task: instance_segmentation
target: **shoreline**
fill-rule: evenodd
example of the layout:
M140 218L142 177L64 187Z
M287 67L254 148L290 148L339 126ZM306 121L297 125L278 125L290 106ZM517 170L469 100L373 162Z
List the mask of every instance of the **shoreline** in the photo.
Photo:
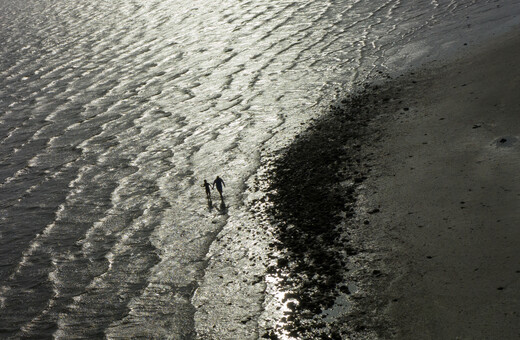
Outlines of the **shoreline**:
M510 338L520 325L515 309L519 304L518 281L520 258L514 251L520 235L513 227L519 220L514 214L520 192L520 183L513 177L520 162L518 154L520 143L519 119L512 109L520 104L515 95L520 72L515 57L520 41L514 32L496 40L461 52L462 56L434 64L396 78L384 77L332 105L329 113L320 118L271 164L268 212L277 228L278 242L271 244L272 253L283 254L267 273L286 278L280 282L291 300L284 322L283 333L303 338L324 337L361 339L394 338L402 339L473 338L483 336ZM508 226L503 232L509 241L490 241L497 228L492 219ZM274 339L283 331L274 329L265 333L263 337ZM491 278L501 274L506 276L492 288ZM484 180L488 188L509 187L504 190L484 190L479 183ZM509 251L503 262L495 262L503 249ZM506 306L509 316L505 319L499 310ZM509 265L507 275L495 268ZM478 314L484 302L493 306ZM489 253L480 254L483 245ZM494 178L493 171L499 171L499 178Z
M331 106L330 113L314 120L310 128L300 134L284 151L282 156L276 158L266 165L269 169L266 200L257 209L264 210L274 228L275 241L270 244L271 258L277 258L267 269L267 274L277 279L280 290L285 293L285 311L279 328L272 329L263 334L263 338L278 339L278 335L308 339L323 336L339 336L340 332L331 328L330 323L326 321L323 312L333 307L339 295L351 295L345 277L349 271L348 265L349 257L360 252L353 243L344 220L351 220L355 214L356 190L367 178L370 168L361 156L361 147L369 133L366 108L373 105L371 96L372 90L369 86L358 93Z

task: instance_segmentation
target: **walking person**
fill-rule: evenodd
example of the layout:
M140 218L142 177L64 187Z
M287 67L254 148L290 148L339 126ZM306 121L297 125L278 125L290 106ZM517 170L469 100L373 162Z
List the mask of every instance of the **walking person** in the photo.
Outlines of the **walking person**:
M223 200L223 196L222 192L223 190L223 186L225 186L225 184L223 180L218 176L217 176L213 183L213 188L216 186L218 192L219 192L221 200Z
M204 179L204 183L200 186L205 187L205 191L206 193L207 199L211 199L211 195L210 184L205 180Z

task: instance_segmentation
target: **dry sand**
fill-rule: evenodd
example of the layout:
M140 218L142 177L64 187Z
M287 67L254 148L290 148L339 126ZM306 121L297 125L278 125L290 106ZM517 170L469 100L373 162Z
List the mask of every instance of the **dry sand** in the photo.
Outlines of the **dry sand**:
M381 249L387 275L373 287L378 288L379 313L382 309L395 326L395 336L399 339L520 339L520 73L520 33L511 33L481 47L463 47L464 55L446 65L433 67L403 78L401 97L392 99L402 108L396 114L378 121L385 126L383 143L370 150L376 153L376 173L365 182L364 196L367 209L379 208L380 212L370 215L370 231Z

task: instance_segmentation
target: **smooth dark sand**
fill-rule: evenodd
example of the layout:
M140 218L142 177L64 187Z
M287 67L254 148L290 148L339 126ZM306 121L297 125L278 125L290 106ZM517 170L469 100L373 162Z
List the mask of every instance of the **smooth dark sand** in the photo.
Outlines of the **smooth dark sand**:
M436 66L402 77L401 82L393 85L400 94L391 99L397 111L380 117L374 124L384 131L383 141L367 148L366 153L376 153L374 170L362 190L363 204L360 209L370 210L376 207L381 211L370 216L370 229L362 233L373 241L377 259L369 266L383 268L383 279L362 278L360 284L374 296L365 298L369 311L365 321L370 325L370 317L383 317L394 327L378 331L381 337L394 336L399 339L520 339L520 33L510 33L481 47L463 47L465 55L442 66Z
M267 164L269 189L265 200L277 240L271 244L275 261L268 271L279 276L281 289L290 292L286 297L297 302L288 304L283 328L286 334L303 339L327 338L336 339L515 339L520 337L520 252L520 179L518 173L520 166L520 36L510 34L480 47L461 46L461 57L392 79L384 76L334 103L327 114L319 118L280 155ZM282 329L270 329L261 337L276 339Z

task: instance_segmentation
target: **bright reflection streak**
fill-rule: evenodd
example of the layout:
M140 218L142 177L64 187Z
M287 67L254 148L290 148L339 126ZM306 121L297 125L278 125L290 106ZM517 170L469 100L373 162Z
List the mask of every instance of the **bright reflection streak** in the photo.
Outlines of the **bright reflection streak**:
M290 324L286 321L286 317L292 314L292 310L288 307L289 303L293 303L299 306L299 300L292 298L286 298L286 296L292 292L280 289L283 279L279 276L267 275L265 279L267 286L266 290L273 298L270 306L270 310L276 313L274 328L279 338L286 340L297 339L294 337L290 336L286 326Z

